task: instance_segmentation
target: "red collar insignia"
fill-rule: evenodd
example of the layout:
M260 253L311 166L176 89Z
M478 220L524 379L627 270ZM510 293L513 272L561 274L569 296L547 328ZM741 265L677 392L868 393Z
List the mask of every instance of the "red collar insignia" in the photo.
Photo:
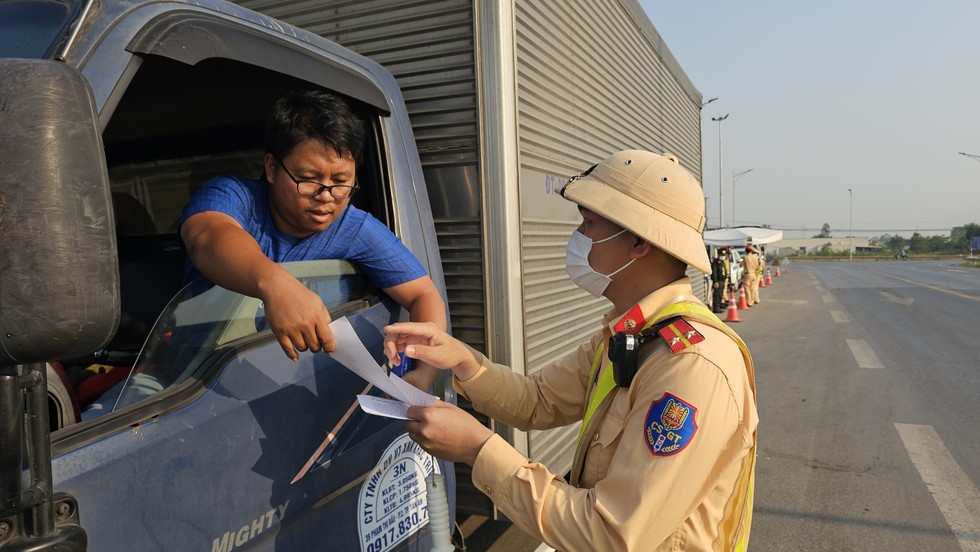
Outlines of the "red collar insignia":
M616 324L614 327L615 332L620 332L634 334L639 332L645 322L645 317L638 303L632 307Z

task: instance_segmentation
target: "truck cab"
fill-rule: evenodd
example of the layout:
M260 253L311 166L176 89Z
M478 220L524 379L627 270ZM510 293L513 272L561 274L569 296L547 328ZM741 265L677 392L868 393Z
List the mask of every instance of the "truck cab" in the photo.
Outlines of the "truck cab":
M357 393L379 393L327 354L302 353L298 363L289 362L265 324L261 302L221 288L183 285L184 253L175 231L183 207L197 188L216 174L261 175L264 118L277 97L299 88L324 89L347 97L369 124L372 135L356 177L362 186L352 202L389 226L424 265L444 295L445 289L422 172L402 96L392 76L377 64L317 36L223 1L5 0L0 3L0 208L0 234L5 252L0 271L0 392L6 392L0 440L5 449L0 466L0 550L37 549L54 530L53 545L96 550L428 550L431 546L425 477L436 470L446 474L448 489L454 489L452 465L440 465L406 436L402 421L370 416L355 407ZM323 260L283 265L322 297L333 318L346 317L380 365L384 326L408 315L346 260ZM32 417L38 403L15 400L15 393L44 380L44 428L18 423ZM451 386L437 380L434 394L454 402ZM49 433L50 466L42 465ZM14 454L24 436L26 454Z

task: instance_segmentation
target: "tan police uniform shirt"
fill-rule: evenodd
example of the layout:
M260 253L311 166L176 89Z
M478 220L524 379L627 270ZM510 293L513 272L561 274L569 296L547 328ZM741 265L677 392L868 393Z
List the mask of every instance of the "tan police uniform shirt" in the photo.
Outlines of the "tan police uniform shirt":
M763 268L763 263L760 255L753 251L754 252L748 253L743 257L743 264L744 270L742 279L747 281L761 276L760 272Z
M582 440L587 449L577 488L541 464L527 459L496 434L482 448L473 466L472 480L514 524L559 550L723 550L731 548L733 519L752 506L748 497L737 491L737 480L749 461L758 421L753 389L738 344L720 331L696 322L690 324L705 337L704 341L672 355L662 341L643 346L640 369L629 389L616 388L609 408L596 419L598 431ZM609 314L604 328L570 355L552 363L527 378L483 358L481 369L466 382L455 381L456 388L473 402L476 409L521 430L553 428L581 421L594 385L589 376L598 345L607 343L612 330L625 316ZM688 411L686 430L697 429L669 454L654 451L648 416L663 411L672 400L673 408ZM639 325L668 303L694 299L689 280L685 277L645 297L630 313L643 312ZM612 369L603 350L601 369Z

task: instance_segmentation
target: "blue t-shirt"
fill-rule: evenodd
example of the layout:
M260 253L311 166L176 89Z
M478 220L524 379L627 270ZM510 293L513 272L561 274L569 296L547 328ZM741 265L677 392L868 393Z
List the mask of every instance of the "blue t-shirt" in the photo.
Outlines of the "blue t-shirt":
M377 288L387 288L414 280L427 274L418 260L386 226L366 212L348 204L339 219L334 220L327 229L303 238L294 237L279 231L268 205L268 196L264 181L228 176L219 176L210 180L198 190L184 209L180 224L196 213L207 211L218 211L231 216L255 239L265 255L275 262L327 259L343 259L357 264ZM185 283L202 276L188 260L185 267Z

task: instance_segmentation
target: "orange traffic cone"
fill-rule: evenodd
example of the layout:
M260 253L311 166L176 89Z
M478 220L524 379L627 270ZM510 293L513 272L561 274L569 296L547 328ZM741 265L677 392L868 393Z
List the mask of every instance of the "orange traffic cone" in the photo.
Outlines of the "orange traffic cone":
M744 287L745 286L740 286L738 296L738 304L737 308L740 310L744 310L748 308L747 301L746 293Z
M760 274L758 277L759 283L759 288L765 288L766 286L766 280L764 276L765 275Z
M766 285L772 285L773 283L771 275L771 270L767 267L766 274Z
M778 264L776 267L776 274L775 272L776 277L780 277L780 268Z
M734 294L730 296L727 312L727 317L724 322L741 322L738 313L738 308L735 301ZM744 295L742 295L740 301L744 301Z

